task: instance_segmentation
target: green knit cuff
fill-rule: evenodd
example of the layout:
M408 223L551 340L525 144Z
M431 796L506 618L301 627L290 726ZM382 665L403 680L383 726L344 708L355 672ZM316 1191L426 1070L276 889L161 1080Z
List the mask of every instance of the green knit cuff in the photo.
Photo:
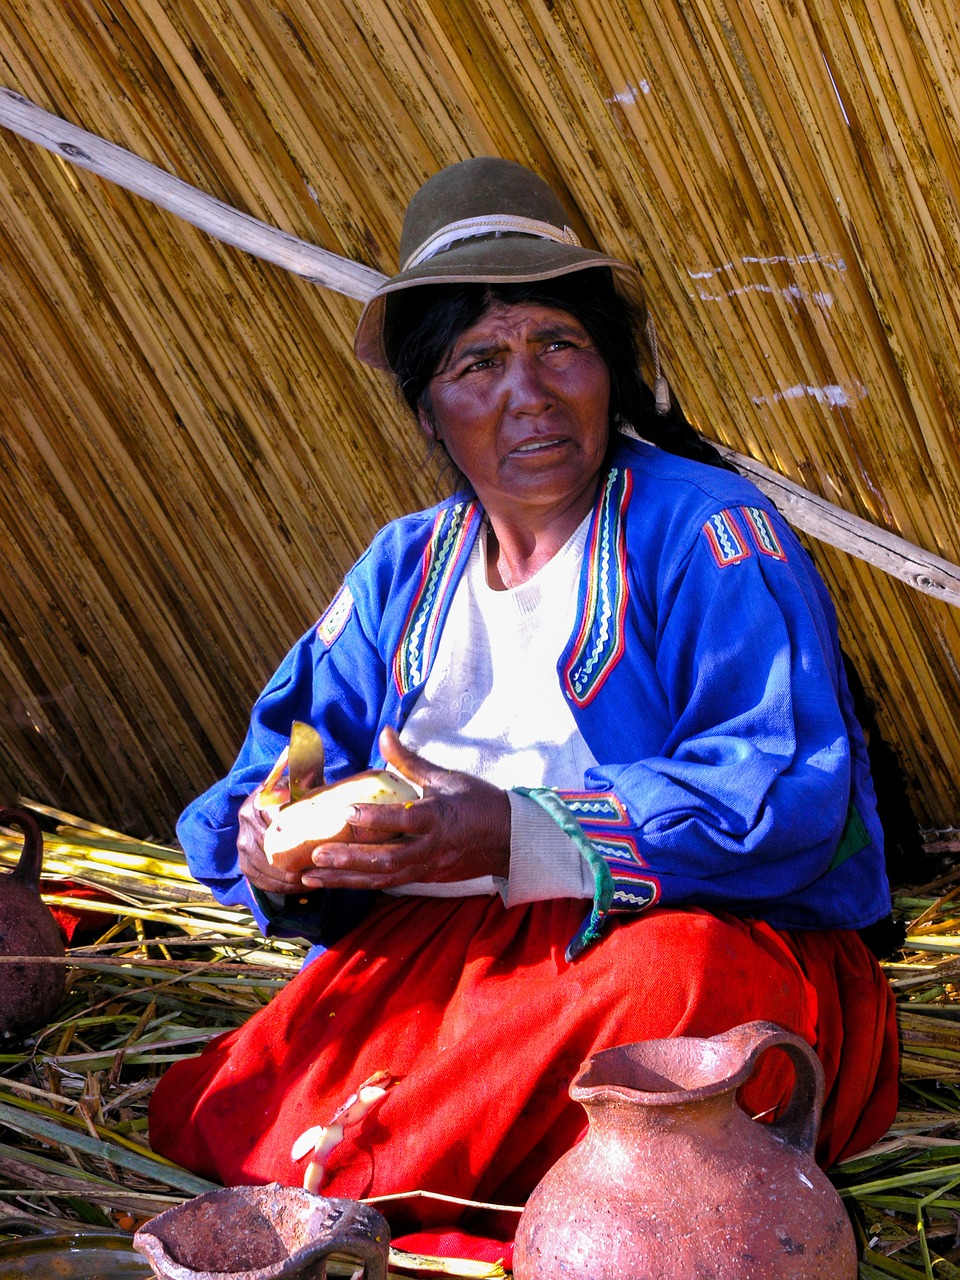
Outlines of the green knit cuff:
M594 898L591 911L566 949L566 959L571 962L601 935L613 898L614 882L606 861L585 834L580 824L557 792L549 788L514 787L514 793L532 798L574 843L592 870L594 877Z

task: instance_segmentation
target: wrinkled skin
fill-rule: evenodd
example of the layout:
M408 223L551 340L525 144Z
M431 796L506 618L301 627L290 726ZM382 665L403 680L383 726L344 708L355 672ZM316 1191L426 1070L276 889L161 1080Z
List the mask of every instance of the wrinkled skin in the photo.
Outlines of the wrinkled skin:
M263 848L263 836L271 820L260 806L260 794L259 789L247 797L239 811L238 855L240 869L252 885L265 892L279 894L290 894L302 891L303 887L300 875L291 871L284 872L273 868L267 860Z
M263 852L263 835L270 821L258 804L256 792L245 801L240 812L239 862L247 878L263 891L287 894L322 888L391 888L414 882L449 882L484 875L506 876L509 869L510 813L507 792L467 774L439 768L404 747L393 728L385 728L379 742L385 761L424 791L421 799L402 805L355 805L349 817L355 841L312 846L313 868L303 872L280 872L269 865Z
M564 311L535 304L494 305L455 342L427 388L420 410L420 425L427 435L440 441L460 471L469 478L492 526L488 563L491 587L513 587L528 579L561 548L593 506L609 439L610 378L605 361L581 323Z

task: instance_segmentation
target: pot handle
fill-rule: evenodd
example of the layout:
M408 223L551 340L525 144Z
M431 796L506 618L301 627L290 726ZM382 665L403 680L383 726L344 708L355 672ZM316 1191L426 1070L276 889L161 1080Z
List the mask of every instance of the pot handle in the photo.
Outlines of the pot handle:
M16 879L26 884L39 892L44 847L42 829L37 819L30 811L18 806L0 808L0 825L18 827L24 835L24 844L17 866L11 874Z
M736 1027L725 1033L711 1038L741 1052L743 1058L742 1083L751 1076L761 1055L775 1046L786 1052L796 1070L794 1088L783 1115L767 1127L771 1132L802 1153L813 1155L823 1102L824 1084L823 1068L814 1051L804 1039L771 1022L756 1021Z

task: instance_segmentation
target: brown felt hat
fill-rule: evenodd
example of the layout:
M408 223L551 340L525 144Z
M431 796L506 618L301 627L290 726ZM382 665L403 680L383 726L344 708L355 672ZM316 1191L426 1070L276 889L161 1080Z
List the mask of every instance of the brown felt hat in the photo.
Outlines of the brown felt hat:
M551 278L595 267L609 267L630 279L635 294L639 290L639 273L627 263L600 252L582 247L557 196L543 179L524 166L501 158L475 158L449 166L430 178L412 198L405 215L400 246L401 271L384 283L363 308L353 345L358 358L379 369L390 371L388 336L392 322L393 296L400 291L427 284L477 282L525 282Z

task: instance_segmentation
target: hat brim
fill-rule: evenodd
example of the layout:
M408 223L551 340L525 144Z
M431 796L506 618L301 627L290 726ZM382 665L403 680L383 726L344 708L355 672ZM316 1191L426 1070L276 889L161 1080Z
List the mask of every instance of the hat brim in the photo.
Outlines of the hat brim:
M640 273L628 263L600 252L545 239L534 239L528 236L505 235L497 238L467 240L393 277L380 287L363 308L355 335L354 352L360 360L380 370L391 372L386 345L386 328L391 295L419 286L438 284L528 282L553 278L596 267L609 267L638 294Z

